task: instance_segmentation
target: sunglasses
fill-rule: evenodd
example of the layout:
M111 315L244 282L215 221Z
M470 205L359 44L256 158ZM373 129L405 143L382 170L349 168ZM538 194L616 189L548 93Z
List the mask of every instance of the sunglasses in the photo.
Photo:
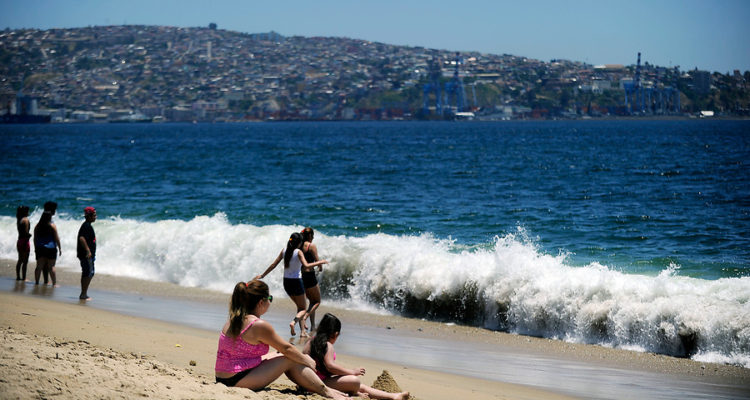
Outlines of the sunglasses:
M270 303L274 302L273 301L273 296L271 295L270 294L267 298L267 299L269 302Z

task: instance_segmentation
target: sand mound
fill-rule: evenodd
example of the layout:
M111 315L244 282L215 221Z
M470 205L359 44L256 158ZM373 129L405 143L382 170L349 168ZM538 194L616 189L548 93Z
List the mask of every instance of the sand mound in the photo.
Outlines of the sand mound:
M394 379L387 370L383 370L383 371L375 380L371 386L377 389L392 393L398 393L402 392L402 390Z

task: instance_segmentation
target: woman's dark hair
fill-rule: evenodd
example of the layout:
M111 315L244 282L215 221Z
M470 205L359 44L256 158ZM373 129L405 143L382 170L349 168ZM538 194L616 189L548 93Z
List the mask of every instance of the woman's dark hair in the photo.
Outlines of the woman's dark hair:
M229 311L229 318L230 324L227 332L227 336L236 337L240 335L245 317L253 312L259 302L269 296L269 289L267 284L259 280L255 280L248 282L238 282L235 286L230 302Z
M305 227L301 232L302 237L303 241L312 242L314 235L314 233L313 228L309 227Z
M22 206L17 207L16 216L17 220L19 220L19 221L23 218L28 216L29 214L29 207L27 206L22 205Z
M324 373L328 372L325 366L324 359L328 349L327 343L329 339L333 337L341 331L341 322L337 317L327 312L320 321L318 325L315 337L312 339L310 349L310 355L316 362L318 370Z
M53 230L51 225L52 215L51 211L44 211L41 216L37 224L34 229L34 235L38 238L47 236L53 234Z
M56 202L52 201L47 201L44 205L44 211L48 211L52 213L53 215L56 211L58 206Z
M292 256L295 249L299 248L302 243L302 234L295 232L291 234L287 245L284 256L284 268L288 268Z

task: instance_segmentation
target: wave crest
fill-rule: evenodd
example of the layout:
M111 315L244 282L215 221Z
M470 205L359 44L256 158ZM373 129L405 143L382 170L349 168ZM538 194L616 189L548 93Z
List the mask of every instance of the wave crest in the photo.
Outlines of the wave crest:
M427 234L419 236L396 236L379 233L360 237L315 235L321 256L331 262L319 276L324 297L343 300L366 309L378 308L407 316L467 324L516 333L583 343L596 344L741 365L750 368L750 277L707 280L679 276L679 266L672 265L657 276L626 274L597 263L576 267L567 265L567 254L545 255L520 228L517 233L495 238L493 242L468 247ZM282 249L290 233L301 230L301 226L230 224L223 213L210 216L198 216L188 221L174 220L144 222L116 217L97 221L95 227L98 239L97 270L103 273L200 287L229 292L237 281L250 279L265 270ZM64 248L59 266L75 266L75 236L81 221L62 214L55 218ZM0 258L15 259L15 218L2 216L0 220ZM274 294L283 294L281 271L274 271L266 280ZM36 212L31 221L39 220Z

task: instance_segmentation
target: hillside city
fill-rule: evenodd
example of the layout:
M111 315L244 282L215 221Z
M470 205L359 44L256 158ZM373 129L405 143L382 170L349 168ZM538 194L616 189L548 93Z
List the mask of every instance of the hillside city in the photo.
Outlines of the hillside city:
M247 34L219 29L214 23L206 27L184 28L161 26L109 26L45 30L25 29L0 31L0 116L39 115L53 122L111 122L170 121L203 122L293 120L393 120L463 118L483 120L593 118L622 117L750 116L750 71L712 72L651 65L646 55L633 54L633 65L594 65L568 60L551 60L547 62L508 54L499 55L399 46L347 38L319 37L285 37L276 33Z

